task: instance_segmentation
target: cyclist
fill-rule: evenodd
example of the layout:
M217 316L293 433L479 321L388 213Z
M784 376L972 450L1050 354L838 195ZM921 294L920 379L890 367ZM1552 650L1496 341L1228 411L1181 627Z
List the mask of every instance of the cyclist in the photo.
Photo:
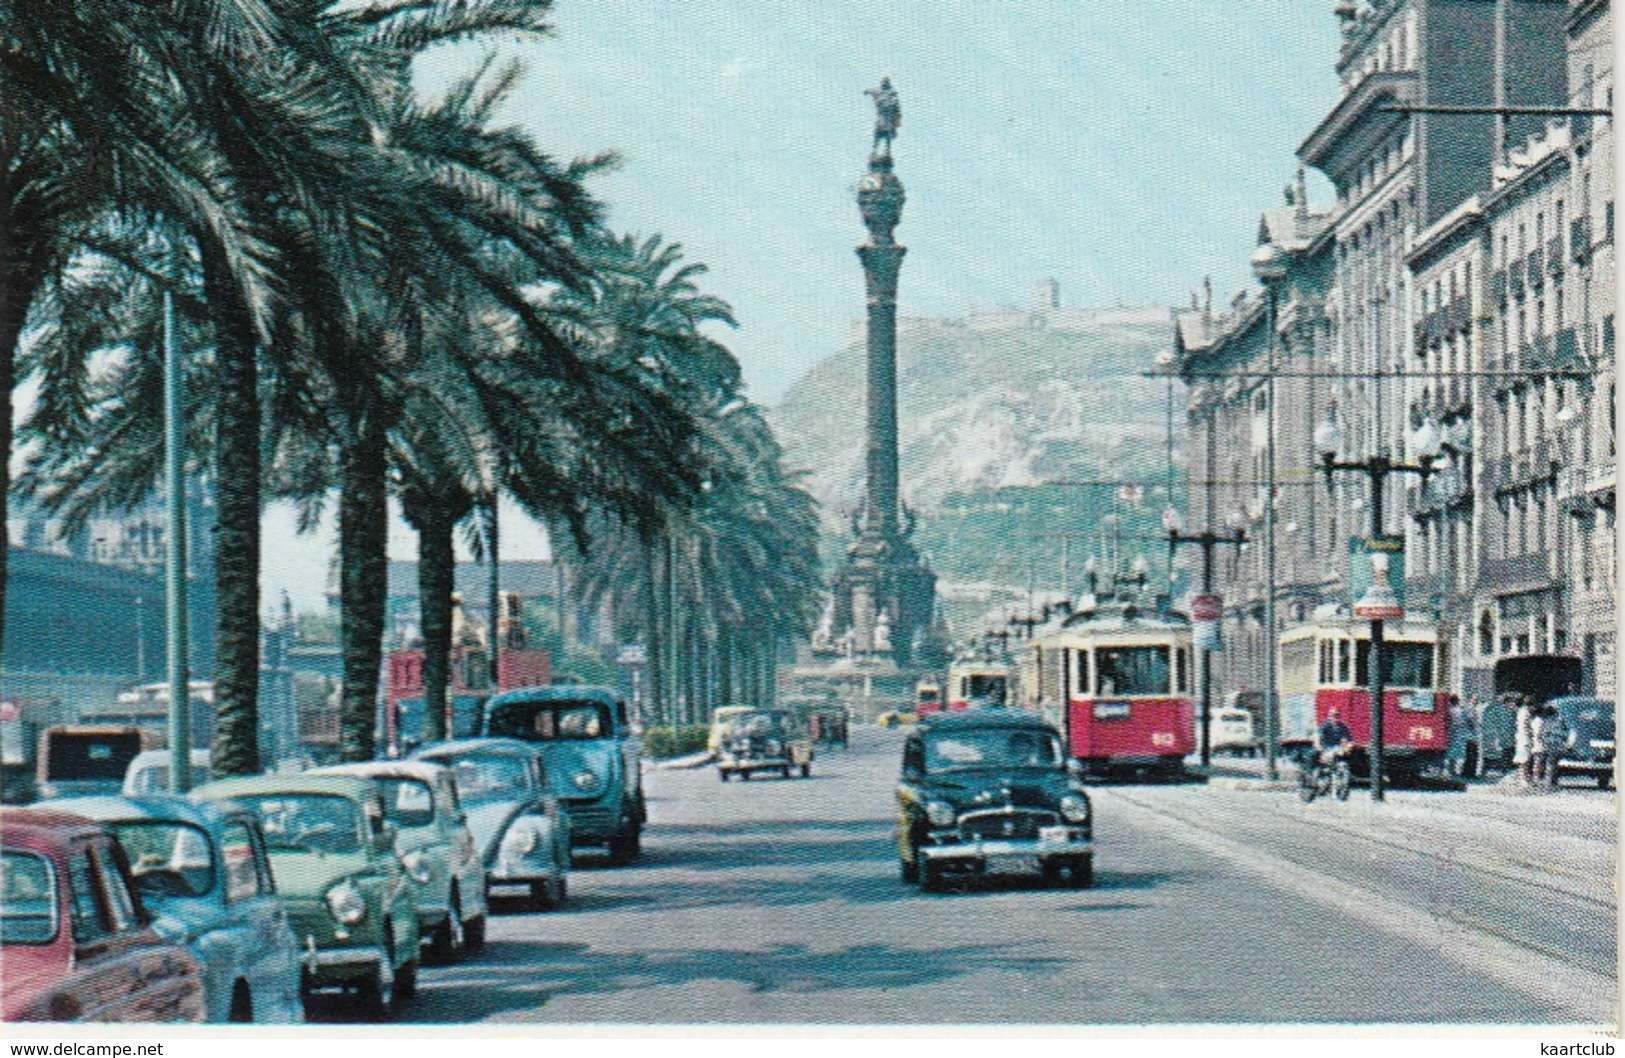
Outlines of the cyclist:
M1346 753L1352 743L1352 734L1348 727L1342 722L1339 709L1334 706L1328 712L1326 719L1317 729L1315 737L1315 746L1318 762L1328 766L1336 757Z

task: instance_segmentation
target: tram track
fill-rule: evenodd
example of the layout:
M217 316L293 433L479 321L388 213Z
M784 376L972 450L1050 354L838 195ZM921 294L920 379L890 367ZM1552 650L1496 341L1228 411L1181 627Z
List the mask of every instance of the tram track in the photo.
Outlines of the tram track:
M1452 857L1441 872L1439 850L1384 838L1319 819L1311 821L1331 842L1306 840L1311 835L1269 830L1268 822L1309 823L1299 817L1271 812L1268 821L1219 800L1206 801L1197 814L1144 793L1116 787L1100 791L1117 806L1157 818L1171 838L1244 866L1290 894L1337 910L1386 932L1423 945L1464 966L1489 975L1587 1021L1610 1015L1618 987L1613 953L1585 949L1581 941L1606 931L1605 948L1613 944L1613 901ZM1490 900L1509 886L1534 887L1559 900L1583 901L1596 930L1566 930L1528 913L1542 909L1538 898ZM1427 888L1401 889L1397 883L1431 872L1432 881Z

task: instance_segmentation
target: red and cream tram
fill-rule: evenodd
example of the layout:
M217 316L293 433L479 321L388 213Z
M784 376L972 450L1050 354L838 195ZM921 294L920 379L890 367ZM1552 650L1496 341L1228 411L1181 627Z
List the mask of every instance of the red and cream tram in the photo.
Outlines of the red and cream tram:
M926 679L919 682L916 687L915 709L918 716L924 716L943 711L943 706L941 689L934 679Z
M951 663L948 671L946 705L947 711L961 711L974 707L1003 707L1010 702L1011 682L1010 666L1006 663L981 659L960 659Z
M1059 630L1032 642L1025 660L1026 686L1037 691L1033 703L1063 729L1070 753L1092 774L1148 770L1171 775L1182 771L1184 757L1194 751L1190 622L1180 614L1145 611L1130 603L1104 601L1094 609L1072 614Z
M1371 644L1368 622L1335 617L1290 629L1281 639L1280 676L1282 749L1292 753L1308 754L1317 727L1335 706L1352 735L1355 746L1349 762L1356 775L1369 776L1367 750L1371 741L1370 674ZM1390 621L1384 625L1384 749L1388 776L1397 781L1414 780L1423 773L1443 768L1450 741L1449 695L1441 689L1446 669L1435 626L1422 622Z

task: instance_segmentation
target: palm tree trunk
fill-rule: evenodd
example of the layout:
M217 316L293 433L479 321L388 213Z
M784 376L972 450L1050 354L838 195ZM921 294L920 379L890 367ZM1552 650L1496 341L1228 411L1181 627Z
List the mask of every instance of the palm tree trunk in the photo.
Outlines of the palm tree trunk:
M257 714L260 642L259 596L261 493L261 413L258 390L257 339L239 284L222 256L204 243L202 253L205 293L215 329L217 382L215 496L218 523L215 543L217 628L215 689L216 721L211 770L218 776L253 775L260 770Z
M454 523L448 512L430 500L417 527L419 531L419 569L420 617L424 651L423 680L426 741L438 741L448 737L447 709L453 610L452 597L455 586Z
M13 391L15 371L15 358L31 295L11 283L14 271L7 259L8 245L4 224L0 223L0 660L4 652L5 610L9 552L9 492L11 481L9 470L13 443ZM4 664L0 661L0 674L4 673Z
M343 689L340 717L340 754L345 761L364 761L374 758L377 699L387 598L387 532L386 449L382 423L374 413L363 412L359 419L358 435L342 457L342 490L340 512L341 641Z
M717 696L714 705L732 704L734 697L733 690L734 686L733 667L735 645L731 627L725 625L719 630L718 651Z
M643 637L646 648L648 683L647 690L652 718L656 724L669 723L664 686L666 675L664 660L665 641L662 633L662 590L655 541L645 538L642 542L644 573L644 594Z

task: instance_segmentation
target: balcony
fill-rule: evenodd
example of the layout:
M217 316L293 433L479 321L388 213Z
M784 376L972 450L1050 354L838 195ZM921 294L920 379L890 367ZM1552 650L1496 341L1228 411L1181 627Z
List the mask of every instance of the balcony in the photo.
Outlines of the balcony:
M1529 252L1525 264L1526 282L1533 288L1541 288L1545 278L1545 257L1543 249L1537 247Z
M1448 335L1464 333L1469 329L1471 318L1469 300L1464 297L1457 297L1450 302L1446 309L1446 315L1445 328Z
M1555 370L1555 343L1547 335L1538 335L1524 345L1522 359L1526 369L1533 373L1543 373Z
M1574 261L1578 263L1583 263L1589 259L1591 246L1591 231L1588 217L1579 217L1570 222L1570 252Z
M1578 334L1575 328L1570 327L1559 331L1554 338L1553 358L1555 367L1562 370L1570 370L1584 366L1579 347Z

